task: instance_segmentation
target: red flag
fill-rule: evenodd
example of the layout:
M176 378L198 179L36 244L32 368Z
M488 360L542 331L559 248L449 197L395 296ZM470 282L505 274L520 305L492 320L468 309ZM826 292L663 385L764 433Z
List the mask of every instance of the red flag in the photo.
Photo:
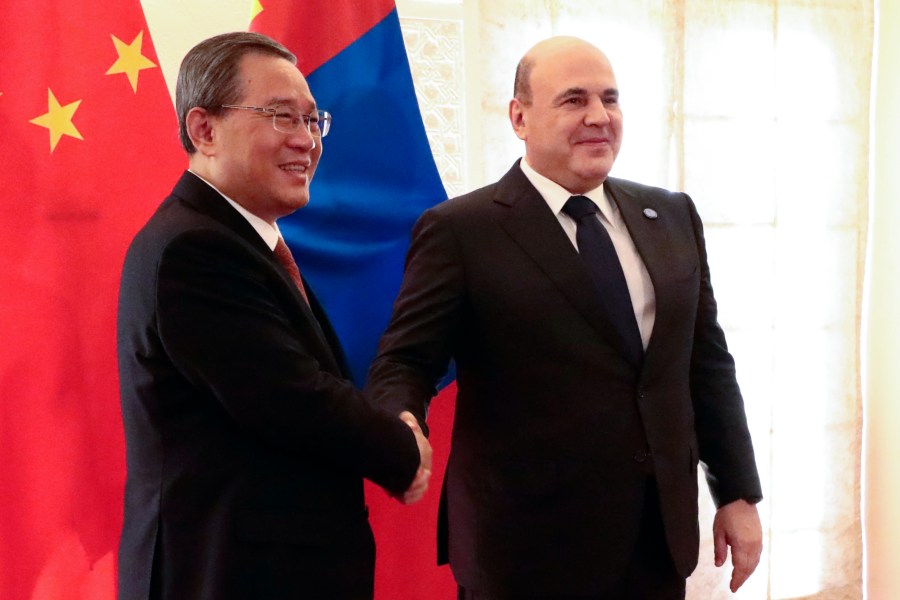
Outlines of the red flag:
M299 70L307 76L341 52L351 43L370 30L396 8L393 0L368 0L364 3L344 0L264 0L263 4L258 4L251 25L252 30L266 34L286 45L297 55Z
M428 491L421 501L411 506L401 505L374 484L366 481L366 497L377 548L376 563L375 600L402 600L447 599L456 597L456 584L448 566L437 567L437 519L440 495L450 449L450 443L457 386L453 383L441 391L432 401L428 414L429 440L433 449L433 469Z
M111 599L115 593L115 559L121 523L124 476L124 441L120 417L115 346L115 325L118 279L127 244L171 187L186 162L178 143L176 118L139 1L127 0L109 3L78 0L39 2L12 0L0 29L0 260L0 528L0 597L7 599Z

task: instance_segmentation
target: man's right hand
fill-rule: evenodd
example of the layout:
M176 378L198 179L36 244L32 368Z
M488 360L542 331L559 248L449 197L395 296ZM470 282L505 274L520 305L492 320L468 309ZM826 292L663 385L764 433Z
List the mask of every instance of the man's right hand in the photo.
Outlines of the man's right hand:
M420 464L415 477L409 488L395 498L403 504L411 504L420 500L427 490L432 468L432 449L427 439L424 435L414 415L408 411L405 411L398 416L413 430L420 454Z

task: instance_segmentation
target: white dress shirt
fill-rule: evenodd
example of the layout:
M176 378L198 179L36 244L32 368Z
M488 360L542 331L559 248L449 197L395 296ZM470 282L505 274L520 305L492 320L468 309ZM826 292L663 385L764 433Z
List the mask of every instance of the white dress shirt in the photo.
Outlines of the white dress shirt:
M597 217L609 234L621 264L625 277L642 340L644 349L646 349L651 335L655 318L655 292L648 273L614 201L605 194L603 184L581 195L589 198L600 209ZM562 211L567 200L573 195L558 184L537 172L523 158L520 164L524 174L541 195L557 219L573 245L577 249L576 233L577 229L576 222Z
M281 234L277 224L273 225L269 223L252 213L217 189L214 185L196 173L189 170L190 172L215 190L233 207L246 219L253 228L262 238L269 248L273 251Z

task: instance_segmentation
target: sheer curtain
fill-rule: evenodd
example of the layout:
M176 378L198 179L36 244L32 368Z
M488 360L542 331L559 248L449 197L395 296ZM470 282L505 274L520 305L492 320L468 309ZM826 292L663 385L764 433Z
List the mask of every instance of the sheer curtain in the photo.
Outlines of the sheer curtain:
M516 62L531 44L553 34L574 34L593 41L609 55L616 71L625 115L625 141L613 175L690 192L704 220L715 291L744 394L766 497L760 507L765 533L765 551L757 573L736 596L727 591L730 570L712 567L711 523L714 510L705 492L701 492L701 563L689 582L689 599L841 599L862 597L862 547L860 505L861 394L860 377L860 321L868 194L869 103L874 21L873 0L477 0L398 1L407 41L418 41L410 56L424 110L435 152L453 191L467 191L499 177L524 150L510 129L506 114ZM450 73L465 91L456 98L422 97ZM423 32L439 27L458 32L458 43L422 44Z
M900 578L897 571L900 552L900 471L897 466L900 455L900 404L896 401L900 393L900 314L897 309L900 304L900 239L896 234L900 226L900 169L900 117L896 108L900 103L900 79L896 67L900 59L900 3L883 0L878 9L876 72L873 88L871 213L870 244L867 258L866 323L864 367L865 413L864 519L866 536L866 597L876 600L900 598Z

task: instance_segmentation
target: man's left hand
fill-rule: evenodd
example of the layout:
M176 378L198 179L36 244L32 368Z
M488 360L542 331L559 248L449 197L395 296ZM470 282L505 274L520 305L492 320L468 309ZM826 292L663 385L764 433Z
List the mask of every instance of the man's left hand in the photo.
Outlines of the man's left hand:
M730 585L731 592L736 592L754 571L759 562L762 549L762 530L757 507L744 500L737 500L719 508L715 516L713 527L716 566L721 567L725 563L729 545L731 550L733 569Z

